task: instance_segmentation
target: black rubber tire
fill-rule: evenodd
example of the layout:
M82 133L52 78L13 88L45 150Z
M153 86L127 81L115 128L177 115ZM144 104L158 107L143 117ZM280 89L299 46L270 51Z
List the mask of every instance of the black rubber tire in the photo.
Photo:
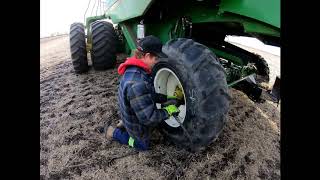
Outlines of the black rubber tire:
M75 73L80 74L88 71L89 67L88 66L87 55L85 38L85 34L84 25L81 23L72 23L70 27L70 32L69 36L70 42L70 49L72 62L75 72Z
M161 59L153 68L153 76L162 68L169 68L177 75L184 89L186 100L186 116L183 125L186 129L192 138L191 142L181 127L173 128L166 124L166 122L161 122L160 126L163 132L169 139L171 141L177 145L192 151L196 151L206 146L214 140L220 133L224 125L229 107L230 95L229 97L225 71L219 62L217 56L205 46L190 39L180 38L169 41L163 47L163 52L168 55L168 58Z
M261 76L262 76L261 80L259 81L264 82L268 83L270 79L269 78L269 74L270 72L268 64L265 59L261 56L257 54L254 54L255 58L254 58L248 62L253 62L257 68L258 73L257 74Z
M112 24L108 22L102 21L97 21L91 24L92 40L92 44L91 57L93 68L96 70L105 70L114 67L116 63L116 54L118 42L117 36Z

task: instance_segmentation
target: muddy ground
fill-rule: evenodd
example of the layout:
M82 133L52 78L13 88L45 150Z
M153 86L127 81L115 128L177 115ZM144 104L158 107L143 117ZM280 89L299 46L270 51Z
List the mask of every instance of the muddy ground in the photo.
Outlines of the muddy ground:
M78 75L74 73L70 58L68 36L62 37L41 42L40 69L40 179L280 179L280 106L268 101L261 103L253 103L244 93L230 88L230 93L232 97L227 123L219 138L204 151L196 153L190 153L177 148L165 141L160 136L152 140L152 150L145 152L137 152L116 142L107 142L95 129L99 126L103 125L106 120L110 120L114 125L119 120L116 95L119 78L116 68L102 72L97 72L92 69L86 74ZM124 60L124 57L118 57L119 63Z

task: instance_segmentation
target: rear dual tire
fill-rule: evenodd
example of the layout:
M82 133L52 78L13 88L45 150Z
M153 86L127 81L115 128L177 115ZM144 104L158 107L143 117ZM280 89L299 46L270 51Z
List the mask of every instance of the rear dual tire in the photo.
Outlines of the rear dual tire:
M75 71L75 73L80 74L88 71L87 53L86 48L85 36L84 25L81 23L73 23L70 28L69 41L70 39L70 50L73 67Z
M102 21L97 21L91 24L92 40L92 44L91 57L94 69L99 71L108 69L114 67L116 64L116 55L118 43L118 39L115 31L112 24L108 22Z
M99 71L108 69L114 67L116 63L116 55L118 43L118 38L112 24L108 22L102 21L97 21L90 24L91 32L91 40L92 44L91 55L92 65L94 69ZM80 74L88 71L89 67L87 57L86 42L85 29L83 23L73 23L70 28L70 49L72 62L75 73Z

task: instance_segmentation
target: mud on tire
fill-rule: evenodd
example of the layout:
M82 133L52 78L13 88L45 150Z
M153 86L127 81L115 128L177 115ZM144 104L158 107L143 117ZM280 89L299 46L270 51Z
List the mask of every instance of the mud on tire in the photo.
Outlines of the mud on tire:
M116 54L118 43L118 39L115 31L112 24L108 22L102 21L97 21L93 23L92 23L90 29L91 27L92 37L92 45L91 56L93 68L96 70L105 70L114 67L116 63Z
M187 138L180 126L176 128L167 125L165 121L161 122L160 126L163 132L168 138L171 141L177 145L187 149L196 151L212 142L220 133L224 125L229 105L230 98L227 85L225 72L222 66L218 61L217 57L205 46L190 39L180 38L169 41L169 42L163 46L163 52L168 55L168 58L160 59L160 62L155 65L153 69L153 76L162 68L168 68L176 74L182 85L185 93L186 103L186 116L183 125L191 136L192 142Z
M81 23L72 23L70 27L70 32L69 36L70 40L70 49L72 62L75 72L75 73L79 74L88 71L88 67L87 54L86 47L85 36L84 25Z

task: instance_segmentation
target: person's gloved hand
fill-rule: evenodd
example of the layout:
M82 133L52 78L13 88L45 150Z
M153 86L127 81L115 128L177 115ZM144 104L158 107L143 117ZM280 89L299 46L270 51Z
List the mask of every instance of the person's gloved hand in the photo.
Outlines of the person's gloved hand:
M167 95L167 100L172 99L177 99L177 97L175 96L171 96Z
M178 99L176 98L178 97L172 96L167 96L167 101L161 104L163 108L164 107L171 105L174 105L178 107L183 104L183 101Z
M164 109L168 112L168 113L170 116L174 116L179 115L177 114L181 111L174 105L169 105L163 108Z

